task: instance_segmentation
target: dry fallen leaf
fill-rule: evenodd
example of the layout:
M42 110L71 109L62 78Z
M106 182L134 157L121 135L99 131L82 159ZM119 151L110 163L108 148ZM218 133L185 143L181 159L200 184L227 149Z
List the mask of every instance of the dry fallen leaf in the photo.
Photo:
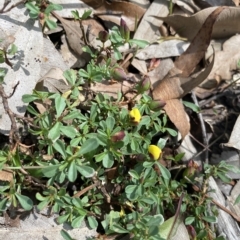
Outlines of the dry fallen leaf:
M145 9L135 4L128 2L112 2L110 3L104 2L99 8L95 9L94 14L96 15L103 20L108 21L114 22L114 23L119 25L120 23L120 18L123 18L127 24L128 28L129 26L130 31L134 31L135 29L135 20L139 21L142 17L145 12Z
M0 181L4 181L11 182L13 181L13 172L10 170L0 170Z
M77 58L81 58L84 60L85 64L90 60L90 57L88 53L84 52L83 53L82 47L85 45L82 39L83 38L82 33L82 32L77 30L74 21L66 20L54 12L52 12L53 16L55 17L61 22L66 33L68 43L71 49L76 56Z
M158 99L165 100L166 104L164 108L171 121L175 124L181 134L182 139L187 135L190 129L190 125L186 114L183 106L179 99L185 95L204 80L211 70L213 65L213 62L196 78L187 82L186 82L184 77L188 77L193 71L199 62L203 57L211 39L211 31L216 20L218 16L226 7L218 7L215 11L211 13L202 26L202 27L191 43L187 50L177 59L175 63L175 67L171 69L167 76L159 83L153 91L153 98Z
M162 20L168 24L182 37L184 37L191 41L194 38L204 22L207 18L217 7L210 7L212 8L207 8L189 17L178 15L173 15L166 17L156 17ZM229 7L219 16L218 20L213 27L212 38L226 38L236 34L240 32L240 26L239 22L240 14L240 8L236 7Z

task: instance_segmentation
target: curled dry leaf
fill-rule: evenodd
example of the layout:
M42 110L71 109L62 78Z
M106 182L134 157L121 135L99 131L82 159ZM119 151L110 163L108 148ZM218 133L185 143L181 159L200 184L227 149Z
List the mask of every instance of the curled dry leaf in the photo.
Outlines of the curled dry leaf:
M210 42L211 38L211 32L214 24L218 16L226 7L218 7L215 11L211 13L202 26L202 27L191 43L187 50L177 59L175 63L175 67L171 69L167 76L159 83L153 91L153 96L154 100L159 99L166 101L166 104L164 108L171 121L175 124L181 134L182 139L187 135L190 129L190 125L182 104L179 99L185 95L203 81L211 71L213 64L213 62L196 78L186 82L184 78L189 76L193 71L199 62L204 56L206 50Z
M13 180L13 172L10 170L0 170L0 181L12 182Z
M166 17L156 17L162 20L171 26L181 37L184 37L191 41L196 35L200 28L207 18L217 7L210 7L212 8L207 8L189 17L178 15L173 15ZM240 32L240 26L239 22L240 14L240 8L236 7L230 7L225 11L223 12L214 26L212 34L212 38L226 38L236 34Z
M96 15L103 20L108 21L114 22L114 23L119 25L120 23L120 18L124 19L130 31L134 31L135 29L135 20L139 21L142 17L145 12L145 9L135 4L128 2L116 2L108 3L105 1L101 6L94 11L95 16Z

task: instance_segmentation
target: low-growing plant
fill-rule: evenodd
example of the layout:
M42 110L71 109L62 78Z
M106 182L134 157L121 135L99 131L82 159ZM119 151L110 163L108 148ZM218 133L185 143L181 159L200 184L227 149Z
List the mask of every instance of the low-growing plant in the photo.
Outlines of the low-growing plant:
M226 175L229 169L236 170L223 162L216 166L206 165L202 167L192 160L186 165L181 165L182 153L163 157L164 148L167 141L165 137L178 135L176 131L168 126L168 117L162 109L165 103L159 100L153 100L147 93L151 86L150 80L146 76L139 82L133 84L132 96L129 100L124 93L120 92L114 97L100 93L96 93L91 90L91 85L102 80L114 79L121 82L128 79L123 69L117 64L112 62L110 57L114 54L117 60L123 58L118 47L128 43L133 46L143 47L147 42L131 39L126 23L122 20L119 29L115 27L110 32L104 31L99 33L99 38L103 44L98 49L93 51L88 45L83 49L90 54L92 59L85 69L64 71L64 76L68 82L69 90L63 93L42 92L34 90L32 94L22 96L23 101L29 104L27 109L30 117L18 120L28 122L28 137L32 142L31 152L22 150L23 145L18 142L13 146L5 146L0 152L0 168L8 173L8 180L1 182L0 193L0 210L4 211L9 208L16 208L20 206L29 211L33 206L33 199L28 198L27 193L32 191L36 192L37 207L40 211L49 206L51 213L59 213L58 223L68 223L74 228L80 227L83 220L86 220L90 228L97 228L106 234L129 234L134 239L169 239L177 233L173 225L186 224L191 239L213 239L212 231L209 224L217 221L217 209L212 208L212 215L207 209L212 200L208 195L208 181L210 176L219 177L226 182L230 180ZM39 16L40 9L28 3L28 8L33 18ZM51 10L57 9L49 6L43 11L47 18ZM67 239L72 239L66 231L60 233ZM81 21L78 13L73 11L75 19ZM41 112L36 108L34 103L41 104ZM110 44L105 46L106 40L110 40ZM83 17L89 17L89 12ZM99 58L103 59L100 64Z

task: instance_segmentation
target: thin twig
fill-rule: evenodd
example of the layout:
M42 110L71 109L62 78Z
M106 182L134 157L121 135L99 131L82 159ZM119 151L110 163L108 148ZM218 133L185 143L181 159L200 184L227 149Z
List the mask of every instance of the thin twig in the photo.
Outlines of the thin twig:
M15 141L15 142L19 142L19 138L17 134L16 135L17 130L17 126L15 117L13 112L10 110L7 99L10 97L8 96L7 96L5 92L2 84L0 84L0 96L2 97L2 101L4 109L8 115L10 119L11 123L11 129L9 135L9 140L12 150L14 147L14 139Z
M2 9L0 9L0 13L4 13L8 12L19 5L26 2L26 0L22 0L18 2L19 3L14 4L11 6L6 10L5 9L9 4L11 1L5 1L5 2Z
M73 197L76 197L74 198L79 197L88 191L94 188L100 184L97 183L95 183L87 187L76 193Z

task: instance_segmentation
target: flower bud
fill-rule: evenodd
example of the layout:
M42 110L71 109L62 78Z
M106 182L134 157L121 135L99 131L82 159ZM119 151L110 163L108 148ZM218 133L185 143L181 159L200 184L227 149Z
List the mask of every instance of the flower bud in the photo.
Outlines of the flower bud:
M141 119L141 115L139 110L137 108L133 108L129 113L130 118L132 122L132 123L137 124L139 123Z
M125 21L125 19L124 21L121 17L120 24L120 32L122 37L127 41L130 39L130 31Z
M139 83L138 88L137 86L138 93L143 93L148 90L149 90L151 86L151 82L149 77L147 76L145 76L143 80Z
M166 102L161 100L154 100L150 102L149 107L152 111L158 111L162 109L166 104Z
M151 158L155 160L158 160L160 157L162 151L161 150L158 146L154 145L149 145L148 150L148 152Z
M193 226L192 225L188 225L186 226L191 240L196 240L197 239L197 235L195 230Z
M44 13L40 12L38 15L38 19L41 20L43 20L45 17Z
M127 76L125 72L122 68L118 67L116 67L113 71L111 75L113 79L119 81L123 81L127 79Z
M125 136L125 132L123 131L119 131L121 132L118 132L111 136L112 143L113 142L117 142L123 140Z
M109 33L107 31L103 30L104 31L100 31L98 35L99 40L103 43L107 41L109 38Z

